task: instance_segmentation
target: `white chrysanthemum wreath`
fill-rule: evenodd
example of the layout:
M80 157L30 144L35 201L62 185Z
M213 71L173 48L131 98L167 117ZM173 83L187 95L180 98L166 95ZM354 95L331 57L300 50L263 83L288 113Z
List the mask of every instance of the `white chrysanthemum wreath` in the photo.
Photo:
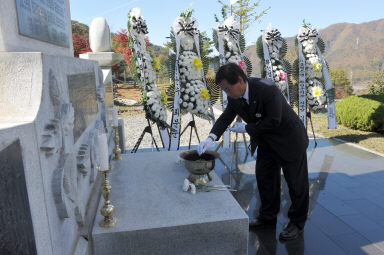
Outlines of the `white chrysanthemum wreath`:
M302 52L305 59L305 72L307 87L307 99L308 107L313 111L319 111L325 109L327 104L327 96L324 84L323 77L322 66L321 61L316 49L316 44L318 43L319 37L318 33L316 29L310 26L305 26L300 29L298 37L298 41L302 46Z
M206 86L204 76L203 58L202 53L200 50L200 35L197 26L197 20L191 16L192 12L188 10L180 16L176 18L172 27L171 38L173 44L174 52L179 53L178 58L178 74L175 74L174 65L175 67L176 56L170 58L171 79L175 79L175 75L179 75L180 85L180 97L179 102L182 113L188 112L195 115L210 120L214 117L207 111L210 106L210 94ZM178 46L175 39L178 38L180 43Z
M140 8L134 8L130 13L128 27L131 35L130 40L135 39L140 51L135 54L131 54L134 58L132 62L137 67L133 69L143 84L143 103L147 118L156 123L161 127L170 127L167 123L167 114L165 106L167 103L167 97L164 91L161 94L156 84L156 74L155 69L160 69L160 64L157 57L152 58L146 50L145 34L148 34L146 23L142 16ZM140 60L138 54L140 54Z

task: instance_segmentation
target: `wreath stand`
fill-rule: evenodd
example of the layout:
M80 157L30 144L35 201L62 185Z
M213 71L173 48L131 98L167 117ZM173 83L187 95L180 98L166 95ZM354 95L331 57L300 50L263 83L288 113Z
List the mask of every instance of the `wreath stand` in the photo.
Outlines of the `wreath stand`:
M309 118L311 126L314 139L314 144L315 142L314 148L318 147L317 146L317 142L314 130L314 127L312 121L311 111L307 111L307 117Z
M237 140L238 142L239 133L235 133L235 140L233 144L233 152L232 157L230 161L230 165L228 166L220 156L219 159L224 166L227 170L229 174L229 185L233 186L232 185L233 173L232 169L236 174L240 171L238 167L239 163L238 147ZM248 156L249 152L248 145L247 143L245 134L243 132L242 137L243 135L243 140L245 147L246 153L244 158L244 162L245 162ZM222 139L220 143L215 150L217 152L223 145L223 141ZM236 122L242 122L242 119L238 116L237 115ZM235 163L235 167L233 170L233 163Z
M245 134L243 132L242 137L243 135L243 141L245 146L246 152L246 156L248 156L249 152L247 143ZM215 152L216 152L221 148L219 147L223 147L223 141L224 143L223 138L217 147L216 146ZM238 116L237 115L236 122L242 122L242 119ZM236 133L235 138L235 145L236 145L238 137L238 133Z
M146 133L149 133L151 135L152 141L152 149L154 144L158 152L159 151L160 151L154 138L152 130L151 125L148 119L147 118L148 126L146 126L142 132L142 133L138 139L134 147L131 152L132 153L136 153Z
M192 119L183 130L180 135L180 137L182 136L185 131L186 131L188 127L190 127L189 144L188 149L190 149L191 143L192 133L193 129L194 131L199 143L200 143L200 139L198 134L196 125L194 117L194 114L192 114Z

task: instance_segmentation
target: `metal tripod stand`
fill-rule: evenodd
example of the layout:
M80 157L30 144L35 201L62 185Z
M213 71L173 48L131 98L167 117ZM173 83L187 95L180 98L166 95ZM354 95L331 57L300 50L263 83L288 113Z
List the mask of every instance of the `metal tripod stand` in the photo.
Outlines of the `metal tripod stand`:
M189 143L188 149L190 149L191 143L192 134L192 130L194 130L195 133L199 143L200 143L200 139L198 135L197 129L193 113L192 115L192 119L183 130L180 135L180 138L187 129L189 126L191 129L190 128Z
M159 149L153 135L152 129L150 123L148 119L147 118L148 126L145 127L142 133L136 143L134 147L131 152L132 153L136 153L146 133L149 133L151 136L152 140L152 144L154 144L158 152L159 150Z

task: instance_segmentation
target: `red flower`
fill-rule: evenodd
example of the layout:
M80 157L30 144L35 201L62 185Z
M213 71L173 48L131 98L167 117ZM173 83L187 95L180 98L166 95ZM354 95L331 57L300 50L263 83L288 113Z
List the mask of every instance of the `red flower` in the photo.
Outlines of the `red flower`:
M282 81L286 81L287 75L285 72L280 72L279 76L281 80Z
M246 70L245 63L243 61L239 61L238 63L239 67L243 69L245 71Z

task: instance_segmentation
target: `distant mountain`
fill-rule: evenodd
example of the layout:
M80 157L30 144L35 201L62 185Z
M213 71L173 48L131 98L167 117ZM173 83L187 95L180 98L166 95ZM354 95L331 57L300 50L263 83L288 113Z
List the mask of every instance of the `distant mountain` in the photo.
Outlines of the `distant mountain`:
M383 70L384 56L384 19L358 24L346 23L339 23L331 25L323 29L319 29L319 33L326 45L326 50L325 57L329 64L331 69L340 68L344 70L348 78L352 78L352 82L354 86L365 86L368 80L372 79L373 73L379 70ZM255 45L247 47L245 53L251 60L254 67L254 75L260 75L260 63L256 54ZM288 51L291 55L288 60L293 59L292 54L289 50L294 49L294 44L295 36L286 38L288 45Z

